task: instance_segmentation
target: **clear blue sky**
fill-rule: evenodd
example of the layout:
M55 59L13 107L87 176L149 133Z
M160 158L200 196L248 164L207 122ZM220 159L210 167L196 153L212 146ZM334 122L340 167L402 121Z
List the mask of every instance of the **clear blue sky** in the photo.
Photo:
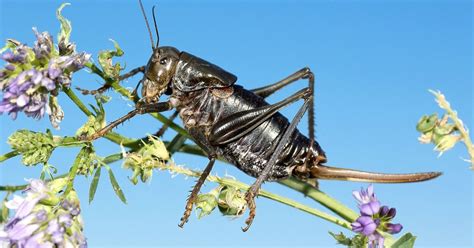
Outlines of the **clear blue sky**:
M398 211L397 221L418 237L417 246L473 247L472 194L473 173L460 158L467 157L464 147L458 146L438 159L431 145L419 145L415 126L420 116L439 111L428 89L438 89L445 93L468 127L473 130L472 41L472 3L468 1L227 1L144 1L147 11L156 3L162 45L171 45L215 63L239 76L239 84L249 88L259 87L278 80L305 66L309 66L316 73L316 132L318 140L327 153L330 164L373 171L396 172L444 171L440 179L424 183L397 185L375 185L376 192L383 203L396 207ZM183 230L177 227L188 192L195 181L178 176L172 179L168 173L155 173L151 184L132 186L126 177L131 173L120 169L120 162L112 165L130 203L124 206L115 196L107 180L102 181L94 203L87 205L87 192L90 179L80 179L77 189L81 198L87 236L91 247L188 246L279 247L327 247L335 244L326 231L341 231L338 227L296 210L261 198L257 200L258 213L250 232L241 233L244 218L233 220L223 217L217 212L201 220L193 216ZM151 51L148 35L136 1L71 1L72 5L63 12L73 23L72 40L76 42L79 51L86 51L96 56L99 50L112 48L109 38L116 40L126 52L122 60L129 69L145 64ZM32 44L34 37L31 27L57 34L59 25L54 15L60 2L44 1L1 1L0 41L11 38ZM0 153L10 151L5 142L9 134L19 128L43 131L51 126L48 120L35 121L22 116L13 122L6 116L1 116ZM38 177L41 168L24 168L16 158L0 165L0 184L23 183L23 178ZM319 188L350 206L357 208L350 192L367 184L322 181ZM71 135L87 119L64 96L59 100L67 114L57 135ZM146 115L126 123L117 130L130 137L139 137L156 131L161 125ZM56 151L51 161L62 173L68 170L78 149L62 149ZM118 96L112 93L113 99L107 106L108 120L112 120L132 109ZM274 183L266 183L263 188L319 208L316 203ZM74 76L73 85L88 88L98 88L99 78L84 72ZM175 162L193 168L204 168L207 159L177 153ZM224 176L226 172L249 184L254 180L229 165L218 163L214 172ZM119 147L106 141L99 141L96 146L101 156L117 152ZM289 95L306 84L302 82L272 97L272 102ZM298 109L296 105L282 112L290 116ZM132 88L137 81L136 76L126 84ZM307 126L304 120L300 125L300 130L306 130Z

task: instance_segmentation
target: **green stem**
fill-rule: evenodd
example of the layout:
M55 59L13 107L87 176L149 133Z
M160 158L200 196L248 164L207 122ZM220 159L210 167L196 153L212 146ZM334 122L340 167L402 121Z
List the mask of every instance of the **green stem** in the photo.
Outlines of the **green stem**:
M73 91L69 88L64 88L63 90L66 94L80 109L80 110L88 116L91 116L92 114L92 113L82 102Z
M469 134L469 131L464 127L463 123L459 118L456 111L452 109L450 104L446 99L444 95L439 91L428 90L435 95L436 99L436 100L441 108L444 109L450 118L454 123L456 127L462 138L463 142L467 149L470 156L471 169L474 170L474 144L473 144Z
M5 191L12 192L22 190L23 190L30 184L24 184L22 185L18 185L10 186L8 185L0 186L0 191ZM48 179L44 181L48 182L51 181L55 179L62 178L63 178L69 175L67 174L69 173L65 173L58 176L54 177L54 179Z
M288 198L271 193L265 190L260 190L259 195L266 198L276 201L303 211L321 218L340 226L345 228L351 231L351 226L349 222L338 218L316 209L307 206ZM234 187L242 190L246 190L250 187L249 185L233 179L227 178L223 178L213 175L209 175L206 180L217 183L223 185ZM201 172L173 165L167 165L159 169L167 170L174 173L178 173L186 176L195 177L199 177L201 174Z
M11 151L9 152L4 154L0 156L0 162L2 162L6 160L14 157L20 154L19 152L15 151Z
M343 218L348 221L351 222L355 221L359 216L358 214L335 199L331 197L310 185L306 183L297 180L293 178L289 178L278 182L279 183L299 192L303 193L306 196L316 201Z

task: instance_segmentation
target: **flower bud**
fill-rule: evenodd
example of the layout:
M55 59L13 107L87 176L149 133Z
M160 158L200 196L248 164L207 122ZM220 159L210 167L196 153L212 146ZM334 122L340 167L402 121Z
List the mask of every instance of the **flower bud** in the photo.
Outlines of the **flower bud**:
M236 216L240 216L245 212L247 205L244 194L239 190L235 188L226 186L222 188L219 194L218 201L218 206L221 213L225 215Z
M39 163L43 163L48 161L51 154L54 149L54 145L53 140L51 136L43 133L39 133L27 130L19 130L14 133L8 138L8 143L11 145L12 149L22 154L22 162L26 165L35 165Z
M213 190L216 193L211 192L206 194L202 194L198 195L198 196L194 204L195 204L195 209L198 210L198 217L199 219L205 216L210 214L215 208L218 204L217 197L217 191Z
M62 191L66 186L68 182L68 178L63 177L65 178L60 178L50 181L47 185L53 193L58 193Z
M454 147L455 145L461 138L460 136L450 135L445 135L447 136L443 136L436 145L435 150L440 152L444 152Z
M438 120L438 116L436 113L429 116L425 115L419 120L416 127L417 131L424 133L431 131L435 126Z
M145 168L147 169L143 169L141 173L140 178L143 183L145 183L150 179L151 179L153 172L154 171L150 168Z

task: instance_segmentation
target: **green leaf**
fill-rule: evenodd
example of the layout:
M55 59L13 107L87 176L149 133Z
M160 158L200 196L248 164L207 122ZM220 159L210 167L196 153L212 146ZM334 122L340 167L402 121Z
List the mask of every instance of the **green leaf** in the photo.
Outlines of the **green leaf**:
M339 244L349 246L352 244L352 240L351 239L347 237L341 232L339 234L335 234L335 233L329 231L329 233L338 243Z
M66 197L73 188L74 179L78 173L79 169L83 164L88 163L90 160L92 148L88 147L89 146L85 146L83 147L82 147L75 159L73 165L70 169L69 173L68 174L68 180L67 187L64 193Z
M109 178L114 191L119 198L123 203L127 204L127 202L124 194L115 177L110 167L108 166L106 166L107 169L109 174Z
M101 168L103 168L99 166L98 168L97 168L90 186L89 191L89 204L93 201L97 188L101 173Z
M60 31L58 35L58 41L61 43L68 44L69 42L69 40L72 29L70 21L66 19L66 18L62 16L61 12L64 7L70 5L70 3L64 3L57 9L56 14L57 17L60 22Z
M399 238L391 247L394 248L413 248L416 238L416 236L414 236L410 233L406 233L406 234Z

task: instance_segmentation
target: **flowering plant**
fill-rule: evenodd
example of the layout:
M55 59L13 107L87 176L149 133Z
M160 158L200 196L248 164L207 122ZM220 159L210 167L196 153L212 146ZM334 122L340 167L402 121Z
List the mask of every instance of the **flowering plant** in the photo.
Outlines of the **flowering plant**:
M72 89L74 73L86 68L129 101L137 101L134 93L118 84L130 74L121 74L124 69L119 63L114 63L113 59L124 54L118 43L114 41L114 49L99 52L97 65L90 54L76 51L76 45L70 41L71 24L61 13L66 4L62 4L56 12L61 30L56 39L57 44L48 32L39 32L33 28L36 40L32 47L10 38L0 53L5 63L0 70L0 89L2 93L0 104L0 114L8 114L14 119L22 112L28 117L39 119L48 114L52 126L57 129L65 116L58 100L60 93L68 97L87 117L87 121L71 136L56 136L49 130L44 133L22 129L10 135L8 142L12 150L0 157L0 162L21 155L23 164L29 166L43 165L39 179L29 179L26 185L0 186L0 191L6 192L2 207L0 241L14 247L86 247L87 243L79 199L74 188L76 177L90 177L89 203L94 200L104 168L114 192L121 201L126 203L127 199L118 182L110 164L123 159L122 167L130 174L129 179L132 184L149 183L156 171L164 171L189 177L199 177L203 172L176 165L171 158L177 152L205 155L197 146L186 144L189 134L174 121L175 114L168 118L159 114L151 115L163 123L163 127L157 134L137 139L131 139L114 132L107 134L105 138L120 146L116 153L105 156L98 155L93 143L80 138L91 135L105 126L105 105L110 98L100 94L95 95L95 103L87 107ZM279 182L317 202L334 214L328 213L265 190L258 192L260 196L297 209L322 219L354 233L355 237L349 238L342 234L331 233L338 243L351 247L414 247L415 237L408 232L396 241L393 236L403 230L402 224L392 223L396 213L395 209L381 204L376 196L372 185L353 194L358 203L359 214L308 183L288 179ZM206 180L217 185L207 193L200 194L193 205L199 219L218 211L224 215L238 218L245 213L247 207L243 192L250 186L231 177L220 177L211 174ZM422 134L421 141L435 143L438 151L445 151L461 140L460 136L450 136L458 131L463 134L460 128L433 117L424 117L417 128ZM67 173L61 174L48 162L56 149L72 146L80 149ZM176 136L168 141L161 140L162 135L169 129L176 131ZM21 190L22 194L11 194Z

